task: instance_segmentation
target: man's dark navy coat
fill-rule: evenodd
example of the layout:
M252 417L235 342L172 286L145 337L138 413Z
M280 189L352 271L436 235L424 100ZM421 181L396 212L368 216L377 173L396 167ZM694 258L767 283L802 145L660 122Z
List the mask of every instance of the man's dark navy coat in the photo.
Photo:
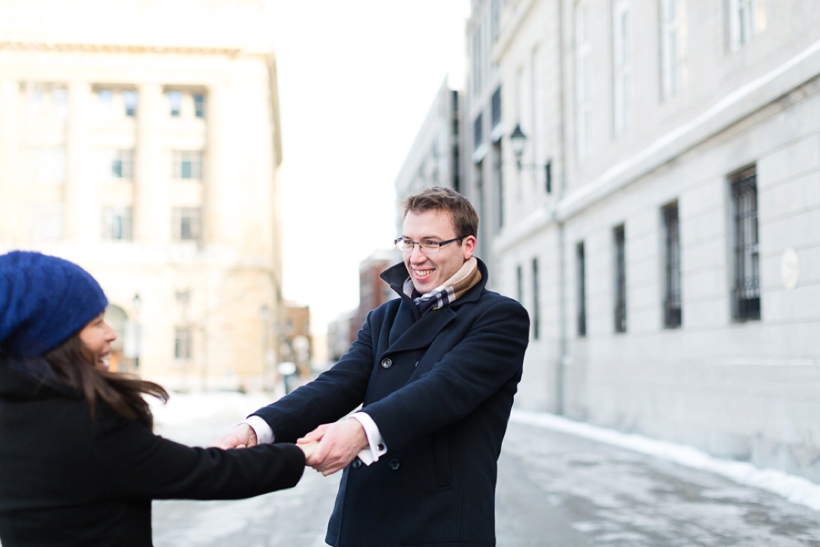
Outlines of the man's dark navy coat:
M451 305L420 317L414 302L400 291L408 272L401 263L381 275L401 296L371 312L348 353L333 368L278 402L255 413L270 424L277 442L292 442L321 424L335 421L359 406L375 421L389 451L369 467L356 460L345 469L325 541L336 547L448 546L471 547L495 545L494 502L497 463L517 385L521 378L523 359L528 340L529 320L525 309L514 300L486 290L487 269L478 261L483 280Z

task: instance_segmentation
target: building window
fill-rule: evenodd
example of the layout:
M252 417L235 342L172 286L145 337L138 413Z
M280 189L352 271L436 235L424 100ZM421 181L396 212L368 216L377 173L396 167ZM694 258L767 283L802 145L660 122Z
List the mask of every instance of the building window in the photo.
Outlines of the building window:
M686 84L687 74L687 35L686 12L686 0L661 0L662 81L664 98L669 98L678 94Z
M624 333L627 329L626 304L626 285L625 262L625 239L624 224L613 229L614 250L615 284L615 294L614 327L616 333Z
M68 93L66 88L55 88L51 90L51 97L54 116L59 119L66 119L68 115Z
M30 180L37 185L58 185L63 183L65 179L66 169L65 147L35 147L30 150Z
M102 239L107 240L119 240L130 241L132 238L132 215L130 207L104 207L102 210Z
M516 269L516 279L517 299L519 303L523 303L523 272L522 268L519 264Z
M190 327L175 327L175 334L174 355L175 359L186 360L191 358L192 340Z
M114 94L112 90L108 89L100 89L98 92L98 98L101 105L105 108L109 108L113 104L113 100Z
M502 0L491 0L491 28L492 42L495 43L499 37L501 28L500 21L501 8Z
M590 95L591 81L591 46L589 32L589 8L586 1L575 5L575 66L576 72L575 76L576 130L576 140L577 156L579 160L585 160L590 154L590 117L591 99Z
M205 118L205 98L204 94L197 93L193 95L195 114L196 118Z
M172 155L172 177L175 179L185 179L202 180L202 151L174 151Z
M678 203L674 202L662 208L662 214L664 230L665 269L664 324L665 328L676 328L681 326L682 322L681 289L681 276L679 230Z
M502 141L500 140L493 144L494 155L494 162L493 167L496 192L496 205L497 221L495 227L495 233L499 233L504 223L504 188L502 150Z
M729 0L730 43L732 51L735 51L748 42L755 36L765 30L766 26L766 21L765 4L763 0Z
M533 338L537 341L540 337L540 300L538 259L534 257L532 261L533 291L533 320L532 324L533 332Z
M185 208L174 208L173 215L174 239L183 241L190 240L200 240L201 236L201 208L191 207Z
M137 91L131 90L126 90L122 92L122 97L125 109L126 116L132 117L136 116L136 112L138 101L138 95Z
M761 316L759 258L757 200L756 167L752 167L732 177L731 187L734 226L735 262L734 260L735 280L733 292L733 316L737 321L759 320Z
M180 117L181 113L183 95L182 92L176 91L167 91L166 95L169 105L169 111L171 117Z
M631 118L632 43L632 32L630 0L614 0L613 5L613 56L614 78L613 108L614 114L614 136L619 136L626 130Z
M132 179L133 175L133 150L117 150L113 152L110 165L111 169L110 173L112 177L120 179Z
M586 298L585 275L585 253L584 242L579 242L576 247L577 305L577 333L580 338L586 336Z
M501 122L502 113L501 92L501 87L499 86L492 95L491 100L491 126L494 130Z
M32 206L30 210L31 232L32 243L47 243L60 241L63 237L64 227L64 208L62 204L51 204L47 205L42 205Z
M475 119L473 124L474 134L474 149L477 149L483 142L483 113L480 113Z

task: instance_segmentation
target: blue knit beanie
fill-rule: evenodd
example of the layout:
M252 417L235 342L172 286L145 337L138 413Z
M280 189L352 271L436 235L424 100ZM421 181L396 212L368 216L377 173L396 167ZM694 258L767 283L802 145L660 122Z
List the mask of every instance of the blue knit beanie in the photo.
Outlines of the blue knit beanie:
M0 256L0 352L18 358L41 356L53 349L79 331L106 308L108 301L101 287L91 275L77 265L63 259L34 252L15 251Z

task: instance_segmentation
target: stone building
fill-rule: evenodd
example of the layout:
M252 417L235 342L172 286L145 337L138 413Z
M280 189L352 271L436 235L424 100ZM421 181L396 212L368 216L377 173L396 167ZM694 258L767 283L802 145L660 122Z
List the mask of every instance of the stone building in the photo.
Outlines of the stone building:
M460 92L450 88L446 78L433 101L395 181L395 186L397 201L397 229L396 236L400 235L403 224L403 201L409 196L432 186L444 186L461 192L461 164L460 111L461 105Z
M495 273L502 291L523 301L534 323L517 404L627 431L689 444L722 457L746 460L820 480L820 239L820 11L811 0L754 0L645 2L616 0L603 4L586 0L507 0L492 51L503 88L503 134L508 137L519 123L527 138L520 162L538 166L552 161L553 186L550 194L526 168L519 169L511 146L503 147L503 227L492 243L500 264Z
M278 177L281 154L275 58L263 22L261 0L103 2L99 0L8 0L0 5L0 250L35 249L77 261L99 279L111 301L107 317L118 332L114 367L132 370L175 389L262 387L267 366L265 356L274 326L281 321L281 278Z

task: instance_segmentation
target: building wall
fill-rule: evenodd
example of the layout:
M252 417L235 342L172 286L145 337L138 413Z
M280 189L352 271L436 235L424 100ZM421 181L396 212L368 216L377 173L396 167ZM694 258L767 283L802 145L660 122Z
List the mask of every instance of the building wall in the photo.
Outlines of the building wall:
M0 194L0 250L34 249L75 260L99 279L112 304L126 313L123 367L134 369L133 356L139 347L139 373L175 389L262 387L265 373L265 334L274 324L260 316L264 306L280 321L280 237L277 215L278 195L279 136L275 60L261 24L262 2L212 2L205 6L186 0L125 5L116 10L104 2L88 1L66 10L62 2L5 2L0 11ZM177 211L183 208L200 209L199 228L187 233ZM131 176L117 176L111 159L118 150L131 157ZM112 207L124 211L122 233L106 221ZM191 24L181 29L167 23L170 14L185 13ZM171 114L174 93L182 93L178 117ZM137 96L136 110L127 113L128 95ZM198 116L194 96L205 98ZM141 306L136 310L134 298L138 293Z
M544 69L558 90L543 89L547 147L553 151L556 192L536 200L505 200L510 219L492 245L500 257L500 292L517 297L521 266L521 299L532 317L536 314L531 260L539 260L538 314L544 326L537 341L532 333L517 405L561 413L576 419L692 445L719 456L750 461L820 480L820 390L820 358L815 341L820 333L820 269L820 223L820 53L819 12L808 1L757 4L758 32L745 44L734 43L729 2L686 1L685 79L676 94L665 91L660 4L626 2L631 18L631 108L624 127L617 127L615 92L615 21L612 9L590 9L586 43L578 38L578 19L585 2L523 0L505 3L501 37L493 50L505 90L526 79L532 50L545 48ZM732 289L735 281L734 226L730 181L733 174L750 165L756 166L761 319L741 321L732 318ZM678 328L664 327L665 241L661 208L677 200L680 232L682 325ZM615 332L615 247L612 229L623 224L625 237L626 332ZM588 141L581 150L579 54L583 50L589 53ZM586 334L578 334L578 265L575 246L582 241L585 250ZM514 103L506 94L504 103L506 135L512 131ZM786 281L796 271L800 277L793 289Z

